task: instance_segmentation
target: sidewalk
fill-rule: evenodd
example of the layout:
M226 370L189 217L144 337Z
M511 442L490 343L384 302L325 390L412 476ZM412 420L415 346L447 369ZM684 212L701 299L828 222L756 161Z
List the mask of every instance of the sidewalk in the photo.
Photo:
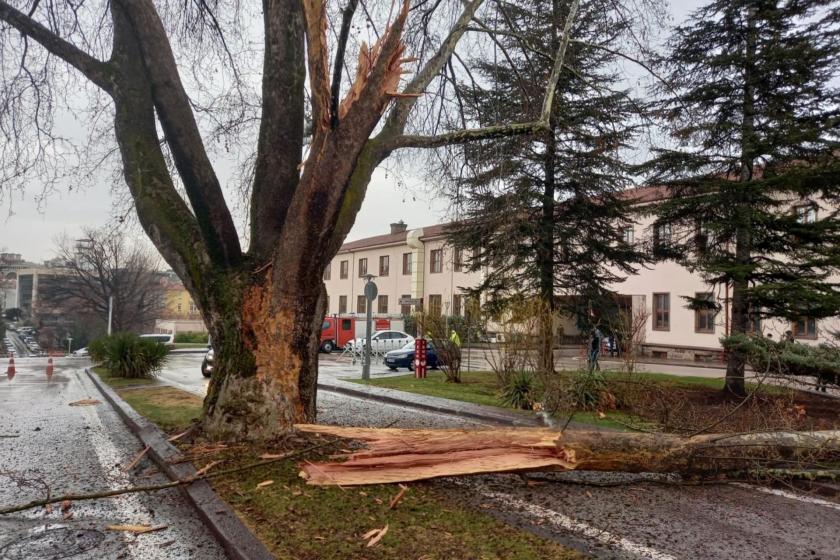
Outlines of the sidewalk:
M71 493L87 493L131 486L169 482L163 474L140 478L122 470L141 449L140 444L82 370L72 364L57 365L52 381L47 381L42 362L26 361L18 366L18 372L12 380L0 379L0 507ZM110 559L160 560L174 558L195 558L221 560L226 557L215 540L176 488L151 494L139 493L98 500L71 502L65 512L57 503L51 510L41 507L0 516L0 558L52 558L58 549L64 557L89 560ZM161 530L144 534L109 531L107 525L140 524L166 527ZM90 406L68 406L82 399L95 399L103 402ZM152 465L145 457L134 471L140 473Z

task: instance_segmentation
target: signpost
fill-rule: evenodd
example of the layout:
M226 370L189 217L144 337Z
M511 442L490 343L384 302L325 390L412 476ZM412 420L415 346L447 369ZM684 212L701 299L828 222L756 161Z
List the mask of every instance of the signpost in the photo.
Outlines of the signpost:
M414 365L416 378L421 379L426 378L427 370L427 340L422 338L417 338L415 341L415 361Z
M367 301L366 310L366 332L363 363L362 380L370 380L370 359L372 339L372 312L373 302L376 298L378 294L378 289L375 283L372 281L375 276L369 274L364 276L366 283L364 287L364 294Z

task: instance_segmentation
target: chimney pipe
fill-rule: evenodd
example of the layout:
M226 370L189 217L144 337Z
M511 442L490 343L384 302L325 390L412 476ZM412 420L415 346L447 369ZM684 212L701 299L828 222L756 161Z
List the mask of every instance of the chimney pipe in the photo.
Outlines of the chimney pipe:
M404 233L407 229L407 225L401 219L399 222L391 223L390 226L390 234Z

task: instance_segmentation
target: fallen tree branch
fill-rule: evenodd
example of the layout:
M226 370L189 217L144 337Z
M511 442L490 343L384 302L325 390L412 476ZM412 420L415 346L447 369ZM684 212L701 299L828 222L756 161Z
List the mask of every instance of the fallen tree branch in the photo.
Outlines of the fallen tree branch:
M280 457L226 470L203 474L195 476L155 485L135 486L105 491L81 494L70 494L37 500L0 509L0 515L18 512L33 508L62 502L66 500L73 502L112 497L125 494L144 492L153 492L190 484L197 481L229 475L260 467L295 457L334 444L331 440L299 450L289 452ZM211 463L205 470L216 464Z
M301 466L301 475L309 484L345 486L413 481L439 477L486 473L587 470L591 471L673 473L702 478L713 477L759 468L772 468L780 464L792 464L803 471L803 466L840 461L840 431L752 433L723 438L719 435L700 435L689 437L667 434L578 431L559 432L544 428L473 430L455 429L439 430L374 429L313 425L299 425L301 431L325 434L364 441L368 448L341 456L342 462L307 463Z

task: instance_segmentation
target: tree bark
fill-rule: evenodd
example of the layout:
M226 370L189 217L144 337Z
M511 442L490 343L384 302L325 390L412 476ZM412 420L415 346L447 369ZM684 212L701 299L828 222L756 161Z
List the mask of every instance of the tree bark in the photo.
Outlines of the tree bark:
M228 279L225 299L226 307L210 313L208 317L214 350L214 369L205 402L204 430L214 439L267 440L287 432L294 423L311 421L315 418L319 336L325 304L325 289L320 281L308 282L306 290L292 285L287 276L275 272L270 268L254 279L247 274L233 275Z

